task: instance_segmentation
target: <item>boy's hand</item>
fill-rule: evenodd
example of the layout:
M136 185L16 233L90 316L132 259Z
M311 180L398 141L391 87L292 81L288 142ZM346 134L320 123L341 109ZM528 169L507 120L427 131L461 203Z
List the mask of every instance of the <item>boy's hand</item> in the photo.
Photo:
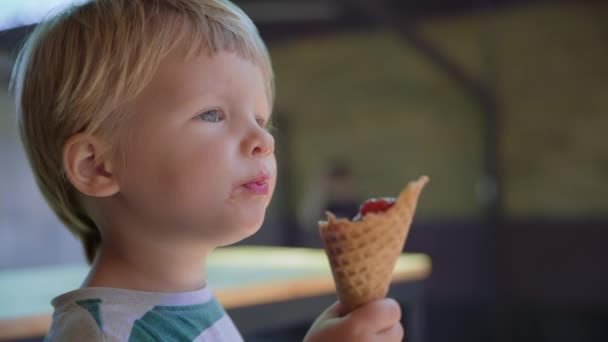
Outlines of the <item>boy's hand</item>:
M399 305L394 299L382 299L373 301L357 309L345 316L341 316L342 305L338 302L335 303L323 312L315 321L305 337L303 342L347 341L362 342L381 341L385 342L402 341L404 333L403 327L400 322L401 316L401 310Z

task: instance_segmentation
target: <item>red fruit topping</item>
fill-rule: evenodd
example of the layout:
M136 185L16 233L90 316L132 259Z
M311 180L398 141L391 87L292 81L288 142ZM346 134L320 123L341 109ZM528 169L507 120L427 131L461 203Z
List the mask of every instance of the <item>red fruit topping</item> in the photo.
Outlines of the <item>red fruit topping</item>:
M362 217L371 212L376 213L383 212L387 210L394 205L396 199L390 198L383 198L379 199L371 199L367 201L361 206L360 213L361 217Z

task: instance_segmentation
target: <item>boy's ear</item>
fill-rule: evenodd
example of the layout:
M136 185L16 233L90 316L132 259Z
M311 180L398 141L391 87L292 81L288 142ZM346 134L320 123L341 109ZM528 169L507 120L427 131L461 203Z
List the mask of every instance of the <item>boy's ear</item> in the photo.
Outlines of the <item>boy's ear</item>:
M63 146L63 164L66 175L69 180L78 190L84 194L95 197L106 197L116 194L119 190L119 186L116 178L113 172L113 166L111 161L104 152L107 151L107 145L101 140L91 135L80 133L69 138Z

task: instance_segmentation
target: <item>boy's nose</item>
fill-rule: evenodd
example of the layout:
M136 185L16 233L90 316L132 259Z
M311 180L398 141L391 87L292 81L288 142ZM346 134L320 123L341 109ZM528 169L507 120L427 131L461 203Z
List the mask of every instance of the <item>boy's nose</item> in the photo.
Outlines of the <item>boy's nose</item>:
M247 155L258 157L261 156L265 156L274 153L274 137L266 130L258 126L251 129L248 135L243 142L243 152Z

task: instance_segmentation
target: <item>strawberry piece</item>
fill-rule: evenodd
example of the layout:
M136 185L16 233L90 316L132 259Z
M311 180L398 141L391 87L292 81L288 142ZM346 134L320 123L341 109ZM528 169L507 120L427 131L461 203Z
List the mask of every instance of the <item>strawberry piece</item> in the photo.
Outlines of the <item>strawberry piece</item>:
M369 213L378 213L383 212L387 210L395 204L395 198L382 198L380 199L371 199L363 203L360 210L360 216L362 217Z

